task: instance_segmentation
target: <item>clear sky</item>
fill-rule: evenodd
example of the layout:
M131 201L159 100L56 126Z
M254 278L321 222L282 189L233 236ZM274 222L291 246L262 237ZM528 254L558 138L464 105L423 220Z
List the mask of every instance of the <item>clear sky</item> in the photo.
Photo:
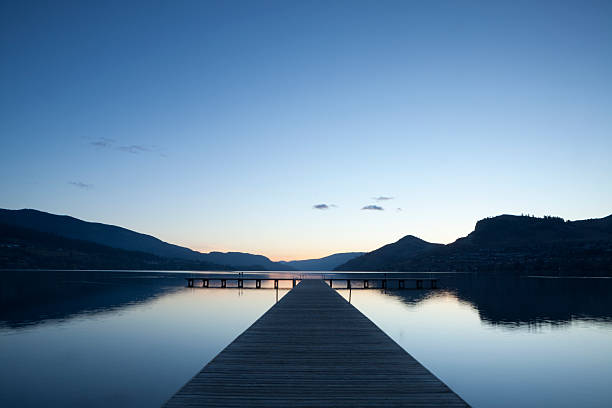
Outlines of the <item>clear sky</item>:
M409 234L444 244L470 232L478 219L504 213L550 214L576 220L612 214L612 2L574 1L397 1L202 1L122 2L1 1L0 11L0 208L31 208L119 225L198 250L240 251L264 254L275 260L317 257L344 251L369 251ZM373 205L384 209L361 209Z

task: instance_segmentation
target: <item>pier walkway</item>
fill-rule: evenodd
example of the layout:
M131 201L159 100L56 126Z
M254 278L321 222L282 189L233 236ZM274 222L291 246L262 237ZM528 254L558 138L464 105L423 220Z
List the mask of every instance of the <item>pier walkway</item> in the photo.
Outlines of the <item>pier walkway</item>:
M262 407L374 407L388 406L401 407L468 407L465 402L334 290L321 280L303 280L211 361L166 403L166 407L220 406L227 407L257 406Z

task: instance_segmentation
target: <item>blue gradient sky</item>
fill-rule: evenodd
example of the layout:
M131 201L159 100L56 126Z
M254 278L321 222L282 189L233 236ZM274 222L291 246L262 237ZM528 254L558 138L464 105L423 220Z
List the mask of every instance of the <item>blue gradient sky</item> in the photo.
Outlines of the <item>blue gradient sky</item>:
M478 218L505 213L553 214L574 220L612 214L612 3L604 1L420 2L185 2L4 2L0 3L0 207L31 208L119 225L202 251L233 250L264 254L276 260L317 257L340 251L371 250L409 234L444 244L470 232ZM312 209L313 204L336 204L328 210ZM360 209L373 203L383 207L384 211ZM378 195L395 199L376 202Z

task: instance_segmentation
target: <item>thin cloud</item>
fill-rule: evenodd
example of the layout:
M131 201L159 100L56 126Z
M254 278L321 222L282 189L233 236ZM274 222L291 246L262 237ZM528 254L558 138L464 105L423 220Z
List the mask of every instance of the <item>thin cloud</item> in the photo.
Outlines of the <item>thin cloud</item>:
M327 204L323 203L321 204L317 204L312 206L313 209L322 210L328 210L332 208L336 208L337 206L334 204Z
M403 209L401 208L397 208L396 211L399 212L403 211Z
M112 139L106 138L100 138L91 142L90 143L90 144L98 148L110 148L116 142Z
M378 196L380 197L374 197L373 199L377 201L385 201L394 199L394 197L382 196Z
M132 154L149 153L157 153L161 157L167 157L167 155L159 146L153 145L139 144L119 145L116 140L110 138L106 138L102 137L92 141L88 143L98 149L110 149Z
M80 189L91 189L93 186L93 184L90 184L84 183L80 181L71 181L67 183L69 184Z
M143 145L123 145L125 146L121 146L117 147L118 150L129 153L136 154L149 152L152 150L150 147Z
M369 205L362 207L362 210L372 210L383 211L384 209L383 207L375 205Z

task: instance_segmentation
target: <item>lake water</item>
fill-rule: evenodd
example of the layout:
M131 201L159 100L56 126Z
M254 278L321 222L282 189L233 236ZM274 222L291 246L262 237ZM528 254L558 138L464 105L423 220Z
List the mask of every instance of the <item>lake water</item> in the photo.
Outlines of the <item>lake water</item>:
M184 274L161 272L97 272L93 271L37 272L17 272L3 271L0 289L0 407L67 406L109 406L157 407L161 404L289 290L292 282L282 282L278 291L271 288L271 282L265 282L261 290L186 288ZM467 274L439 274L440 290L337 290L411 354L474 407L612 407L612 279L575 279L540 277L507 277ZM334 281L334 287L345 286L344 281Z

